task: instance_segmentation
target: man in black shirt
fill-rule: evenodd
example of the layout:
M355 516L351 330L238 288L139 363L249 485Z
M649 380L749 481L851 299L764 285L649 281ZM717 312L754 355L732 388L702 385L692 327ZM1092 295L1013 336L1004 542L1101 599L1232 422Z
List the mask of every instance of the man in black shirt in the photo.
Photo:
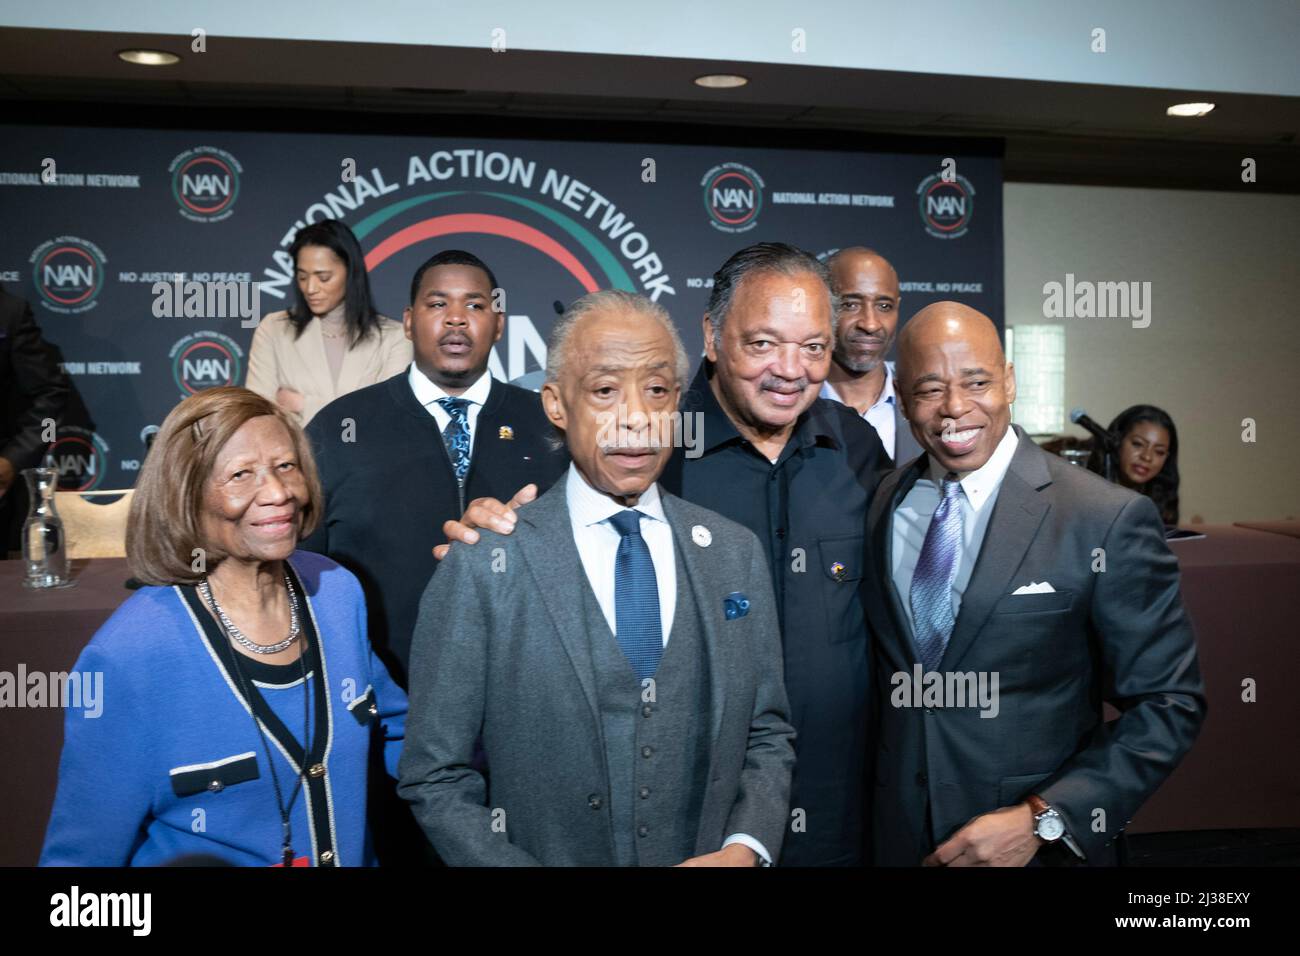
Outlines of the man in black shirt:
M865 542L865 519L872 491L888 460L874 430L846 406L817 396L829 369L835 334L836 305L826 268L811 255L784 244L761 243L739 251L716 273L704 329L707 356L681 405L681 414L698 416L682 426L693 447L678 447L660 482L668 491L749 527L766 547L782 625L785 671L797 755L789 826L780 862L784 865L858 865L863 861L864 807L867 802L868 640L863 589L870 559ZM508 504L475 500L462 523L452 522L445 529L450 540L472 542L476 524L507 533L514 527L511 507L532 498L528 488Z

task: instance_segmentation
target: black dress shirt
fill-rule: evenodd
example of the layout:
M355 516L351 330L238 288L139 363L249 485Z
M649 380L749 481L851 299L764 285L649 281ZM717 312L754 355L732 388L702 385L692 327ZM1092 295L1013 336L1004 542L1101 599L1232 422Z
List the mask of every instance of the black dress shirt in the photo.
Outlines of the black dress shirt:
M862 863L868 721L868 638L863 591L870 560L865 534L866 515L872 492L889 460L874 429L844 405L820 398L798 420L791 437L774 464L741 437L710 389L711 363L705 361L682 402L682 413L702 415L694 434L703 442L690 459L678 448L661 481L668 491L749 527L766 547L782 625L786 685L797 735L791 823L780 862L785 865L853 865Z

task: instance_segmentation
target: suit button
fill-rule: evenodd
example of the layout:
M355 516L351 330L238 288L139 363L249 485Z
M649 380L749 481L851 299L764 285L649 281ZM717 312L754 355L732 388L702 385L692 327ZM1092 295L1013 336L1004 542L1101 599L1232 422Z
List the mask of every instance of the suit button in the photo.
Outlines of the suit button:
M591 794L588 799L589 807L594 810L599 810L603 804L602 798L597 794Z
M923 788L927 786L928 782L927 775L923 772L918 772L915 779L918 786Z
M334 858L334 852L331 850L326 850L321 853L319 858L322 865L332 865Z
M927 716L933 716L936 711L932 708L926 708L924 712Z
M637 831L638 836L643 838L647 836L649 828L645 824L638 826Z
M652 715L653 709L651 705L645 704L642 708L642 712L643 716L647 718Z
M641 755L645 758L651 757L653 753L653 748L649 746L643 746L641 751Z
M650 788L646 786L642 786L639 790L639 795L641 799L648 799L651 793Z

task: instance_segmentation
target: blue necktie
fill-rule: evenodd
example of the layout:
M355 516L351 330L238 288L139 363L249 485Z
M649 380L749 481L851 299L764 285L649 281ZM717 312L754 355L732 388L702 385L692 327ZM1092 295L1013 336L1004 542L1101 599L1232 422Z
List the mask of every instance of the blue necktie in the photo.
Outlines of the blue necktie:
M622 510L608 519L621 536L615 563L615 604L616 638L638 679L643 680L655 674L663 652L663 639L656 574L648 546L640 534L640 514L633 510Z
M463 485L470 466L470 437L467 412L470 401L461 398L445 397L436 401L450 416L451 420L441 434L458 484Z
M961 485L950 472L942 484L942 499L931 520L911 584L910 595L915 640L920 660L927 672L936 670L943 656L954 626L951 591L958 565L958 558L963 540L963 521L960 503Z

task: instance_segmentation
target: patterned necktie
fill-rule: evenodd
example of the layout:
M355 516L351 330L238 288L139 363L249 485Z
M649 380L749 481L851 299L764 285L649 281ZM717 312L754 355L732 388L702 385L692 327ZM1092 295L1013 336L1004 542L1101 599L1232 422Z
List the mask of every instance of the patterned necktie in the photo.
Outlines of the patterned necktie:
M444 397L436 401L452 418L442 433L443 440L458 484L463 485L470 466L470 437L467 412L470 402L462 398Z
M930 522L911 584L910 595L915 640L920 660L927 672L936 670L943 656L954 626L951 591L958 565L958 558L963 540L963 518L959 499L962 492L960 484L950 472L942 483L942 499Z
M640 532L640 513L633 510L624 510L611 516L609 520L622 537L616 555L615 574L616 638L638 679L643 680L654 674L662 656L663 644L657 580L649 549Z

